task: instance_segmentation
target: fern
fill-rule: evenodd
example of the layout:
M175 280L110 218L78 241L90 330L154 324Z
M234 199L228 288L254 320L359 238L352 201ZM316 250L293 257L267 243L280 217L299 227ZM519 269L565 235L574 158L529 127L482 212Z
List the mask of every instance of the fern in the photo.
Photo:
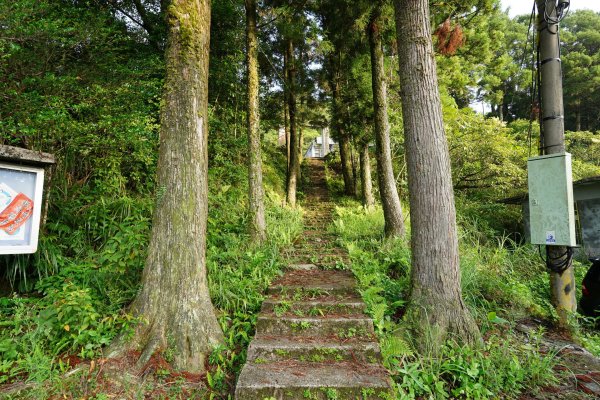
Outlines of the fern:
M414 352L410 345L402 338L398 336L394 335L388 335L381 339L380 343L384 364L387 368L391 368L393 366L397 364L399 358L414 356Z

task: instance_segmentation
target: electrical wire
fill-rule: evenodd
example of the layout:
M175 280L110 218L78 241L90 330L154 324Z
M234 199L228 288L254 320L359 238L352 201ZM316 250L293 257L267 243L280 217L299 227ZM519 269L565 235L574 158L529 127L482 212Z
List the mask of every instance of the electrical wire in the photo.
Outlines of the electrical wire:
M536 2L534 0L530 17L525 47L521 61L519 65L523 65L526 56L527 56L529 44L530 32L533 32L531 44L532 44L532 59L530 63L529 61L531 72L530 97L530 113L528 133L528 157L531 157L532 141L532 134L534 117L536 84L535 77L536 70L534 53L536 46L536 30L532 28L536 13ZM513 94L513 100L514 98L514 92Z
M561 275L570 267L573 257L574 252L573 247L566 247L565 252L553 258L550 254L550 246L546 246L546 257L545 262L548 269L553 272Z
M540 47L538 42L536 54L536 77L537 95L538 117L539 128L540 132L539 141L539 147L538 151L540 156L545 154L545 150L544 129L543 118L543 114L541 106L542 102L541 91L541 70L540 51ZM539 37L537 41L539 42Z
M570 0L560 0L557 2L556 0L546 0L545 5L544 19L548 24L557 25L568 15L570 8ZM554 2L554 8L556 11L556 17L552 17L552 16L548 14L548 5L550 1Z

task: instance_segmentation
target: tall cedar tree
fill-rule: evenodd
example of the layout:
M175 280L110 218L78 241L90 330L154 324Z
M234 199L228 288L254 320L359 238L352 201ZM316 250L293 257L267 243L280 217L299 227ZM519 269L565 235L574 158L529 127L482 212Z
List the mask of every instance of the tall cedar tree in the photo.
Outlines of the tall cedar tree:
M300 144L297 126L296 82L296 66L293 40L289 38L284 39L286 56L284 60L287 61L285 67L287 80L286 84L287 90L287 96L289 123L289 163L287 175L287 202L291 207L296 207L296 200L298 173L300 166Z
M394 0L398 48L402 103L409 184L410 210L412 230L412 259L410 303L406 314L423 346L430 345L435 349L440 347L449 336L467 343L475 343L481 340L480 333L462 298L455 209L448 147L445 135L430 28L428 0Z
M216 318L209 294L206 273L207 178L208 159L207 146L208 124L208 81L210 26L210 0L172 0L167 12L168 34L166 53L166 76L161 113L160 144L157 177L158 196L154 216L147 260L142 279L142 288L132 306L134 313L147 321L136 330L133 340L126 342L132 348L143 350L137 365L143 365L157 349L174 348L174 367L191 371L204 371L207 357L215 345L222 341L222 332Z
M264 241L266 237L266 231L263 182L262 173L261 139L259 128L259 91L258 58L257 19L257 9L256 0L245 0L246 16L246 29L247 51L246 59L247 65L247 104L248 158L250 233L252 241L256 243Z
M382 6L379 2L373 9L369 23L368 30L371 58L372 82L376 147L377 173L385 224L385 237L403 236L405 231L402 210L395 179L392 164L390 137L390 129L387 111L387 91L385 79L384 58L381 35L381 20Z

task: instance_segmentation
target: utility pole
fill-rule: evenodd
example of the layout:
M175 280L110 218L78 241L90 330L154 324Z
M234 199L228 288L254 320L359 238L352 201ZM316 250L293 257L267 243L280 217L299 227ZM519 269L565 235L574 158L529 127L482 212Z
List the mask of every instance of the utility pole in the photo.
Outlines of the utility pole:
M538 17L537 21L539 58L538 67L541 74L541 85L539 89L541 94L541 124L542 134L540 144L540 151L542 155L565 153L564 132L564 117L562 75L562 67L560 57L559 24L568 9L570 0L536 0L538 11ZM575 312L577 307L575 294L576 290L574 274L571 257L572 253L570 248L563 246L547 246L547 263L550 268L552 263L562 265L562 272L550 270L550 278L552 301L558 313L560 326L564 328L568 327L568 314Z

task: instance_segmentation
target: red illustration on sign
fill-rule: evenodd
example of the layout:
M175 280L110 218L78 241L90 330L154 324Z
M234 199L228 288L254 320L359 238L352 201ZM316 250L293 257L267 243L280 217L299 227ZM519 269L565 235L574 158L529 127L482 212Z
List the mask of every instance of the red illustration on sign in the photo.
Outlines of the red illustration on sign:
M4 230L8 234L12 235L31 217L33 209L33 201L27 196L22 193L18 193L6 208L0 212L0 229Z

